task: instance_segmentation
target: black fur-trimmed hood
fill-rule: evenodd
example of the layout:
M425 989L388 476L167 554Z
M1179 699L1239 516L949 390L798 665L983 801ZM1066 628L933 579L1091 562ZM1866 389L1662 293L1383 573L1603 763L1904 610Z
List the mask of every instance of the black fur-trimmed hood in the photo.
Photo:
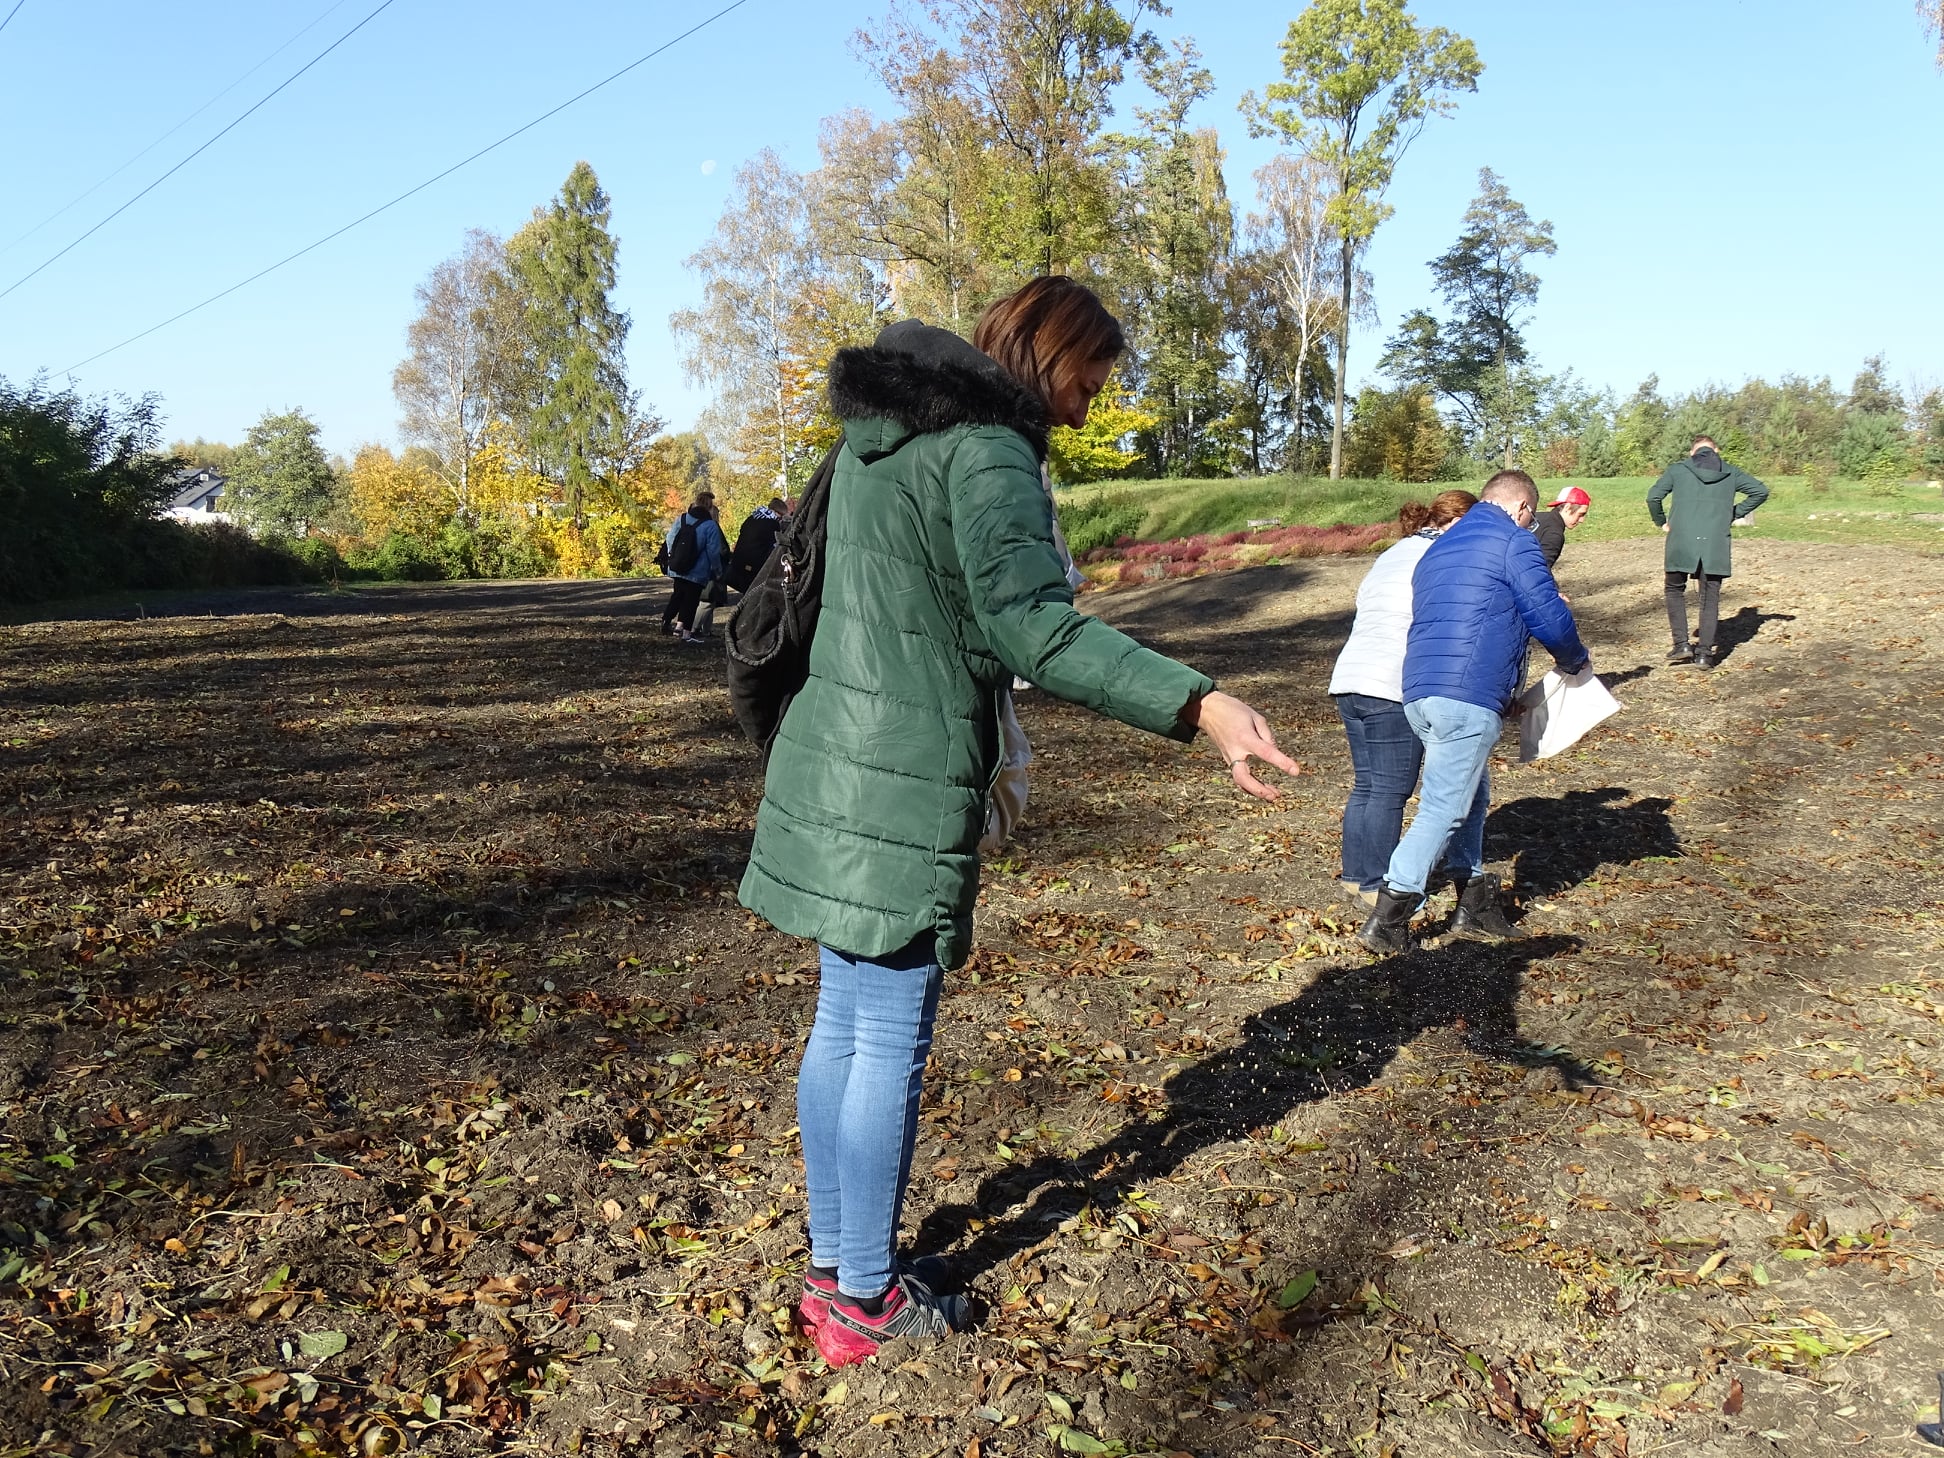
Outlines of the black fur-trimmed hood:
M965 424L1006 426L1022 433L1042 460L1046 454L1048 425L1045 407L1033 391L1006 374L992 359L955 334L914 320L892 325L870 346L839 349L829 369L828 396L833 413L845 422L878 419L893 420L911 434L929 434Z

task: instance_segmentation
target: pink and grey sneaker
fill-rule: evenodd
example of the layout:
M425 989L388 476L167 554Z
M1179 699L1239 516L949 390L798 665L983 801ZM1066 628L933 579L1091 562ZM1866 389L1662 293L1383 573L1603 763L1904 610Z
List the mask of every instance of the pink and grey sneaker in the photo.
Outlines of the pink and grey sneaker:
M837 1294L837 1273L835 1267L821 1267L813 1264L806 1268L803 1291L797 1309L797 1315L805 1331L813 1334L828 1317L831 1302Z
M830 1305L837 1295L837 1267L812 1264L806 1268L803 1291L797 1310L799 1320L806 1331L814 1332L828 1318ZM936 1294L946 1289L952 1282L951 1266L943 1257L922 1256L909 1260L900 1258L897 1263L898 1273Z
M881 1309L874 1316L863 1305L840 1293L829 1304L827 1318L815 1328L815 1344L831 1368L844 1367L875 1355L884 1342L903 1337L940 1340L971 1325L969 1306L962 1296L938 1296L916 1279L902 1274L881 1300Z

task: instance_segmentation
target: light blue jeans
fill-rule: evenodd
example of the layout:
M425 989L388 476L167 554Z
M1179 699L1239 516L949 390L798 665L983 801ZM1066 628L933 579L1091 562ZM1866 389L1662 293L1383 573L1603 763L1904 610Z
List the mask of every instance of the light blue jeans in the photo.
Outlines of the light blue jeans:
M1483 837L1489 802L1488 760L1501 732L1502 718L1492 711L1455 699L1431 697L1407 703L1404 713L1425 750L1417 811L1390 859L1384 880L1394 892L1423 893L1430 873L1442 855L1453 872L1476 876L1483 871Z
M929 933L898 953L871 960L820 947L821 981L816 1016L802 1061L797 1094L797 1110L806 1174L812 1263L837 1267L840 1293L865 1300L886 1291L893 1280L897 1231L914 1148L923 1075L929 1053L942 980Z

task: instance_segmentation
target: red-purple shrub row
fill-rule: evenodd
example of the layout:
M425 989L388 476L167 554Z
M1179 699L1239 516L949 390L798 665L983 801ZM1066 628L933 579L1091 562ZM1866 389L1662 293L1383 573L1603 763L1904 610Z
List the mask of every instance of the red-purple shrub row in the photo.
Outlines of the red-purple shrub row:
M1083 565L1120 562L1116 580L1123 584L1194 576L1244 565L1242 548L1250 548L1250 557L1308 557L1361 551L1395 538L1398 529L1394 520L1367 524L1320 527L1297 525L1251 532L1235 531L1219 535L1204 534L1163 542L1138 542L1123 537L1111 547L1097 548L1081 556Z

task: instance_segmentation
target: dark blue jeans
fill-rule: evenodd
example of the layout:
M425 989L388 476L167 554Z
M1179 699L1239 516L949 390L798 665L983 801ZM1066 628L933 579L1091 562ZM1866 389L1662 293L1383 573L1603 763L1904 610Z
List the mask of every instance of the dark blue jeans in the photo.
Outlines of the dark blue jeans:
M1339 694L1334 699L1346 731L1354 773L1354 785L1342 816L1341 877L1368 892L1380 889L1392 853L1401 837L1405 804L1417 785L1424 749L1408 721L1402 703L1359 694Z

